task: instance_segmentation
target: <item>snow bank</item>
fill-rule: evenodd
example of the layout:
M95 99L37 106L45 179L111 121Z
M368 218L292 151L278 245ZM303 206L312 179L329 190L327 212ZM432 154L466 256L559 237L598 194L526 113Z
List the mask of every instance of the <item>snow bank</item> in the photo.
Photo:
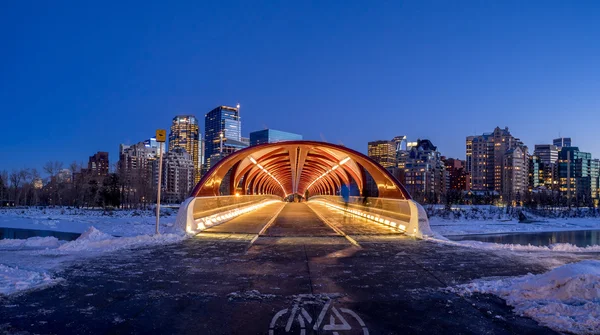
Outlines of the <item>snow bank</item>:
M506 300L507 304L514 307L515 312L533 319L544 325L557 331L578 334L600 334L600 260L586 260L581 262L564 265L543 274L537 275L529 274L525 276L495 280L480 280L467 284L447 289L461 295L470 295L474 293L487 293L496 295Z
M107 211L88 209L60 208L48 208L40 209L31 207L24 209L0 209L0 227L42 230L48 230L64 232L82 233L93 226L102 231L117 236L133 236L147 234L153 234L155 230L155 215L153 211L131 210L121 210ZM160 232L165 232L173 227L176 210L171 208L161 208Z
M115 237L105 233L91 226L76 240L68 242L60 241L54 237L34 237L22 240L16 239L10 239L0 240L0 261L12 265L0 264L0 294L10 294L20 291L47 286L59 280L51 277L50 273L54 272L62 263L85 257L93 257L99 254L124 249L162 245L178 242L186 238L185 233L154 235L142 235L127 237ZM39 262L40 256L44 258Z
M62 242L54 237L32 237L27 239L4 239L0 240L0 249L33 249L54 248L58 248Z
M172 243L180 241L184 238L184 235L174 234L150 235L142 235L130 237L117 237L104 233L93 227L88 228L80 237L73 241L62 244L58 249L60 251L83 251L106 252L113 251L125 248L130 248L155 245L160 245Z
M451 245L488 250L501 250L522 251L545 252L570 252L575 253L596 252L600 252L600 245L596 245L584 247L580 247L567 243L558 243L547 246L519 245L521 244L501 244L467 240L457 241L451 241L443 237L438 235L438 238L428 238L429 241Z
M0 264L0 295L6 295L25 290L51 285L62 279L59 278L53 278L45 272L37 272L25 270L14 267L10 267Z

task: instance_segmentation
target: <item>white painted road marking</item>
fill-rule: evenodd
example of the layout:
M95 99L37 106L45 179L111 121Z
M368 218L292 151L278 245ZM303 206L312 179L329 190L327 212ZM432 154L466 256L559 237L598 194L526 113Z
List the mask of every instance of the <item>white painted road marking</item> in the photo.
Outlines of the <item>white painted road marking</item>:
M342 314L346 314L355 320L363 335L369 335L369 331L364 322L354 311L346 308L338 308L333 305L333 300L328 300L321 310L315 322L311 328L316 331L322 330L334 334L344 334L344 331L352 331L353 327ZM311 326L313 319L302 305L302 297L294 303L294 305L291 310L287 308L279 311L273 317L269 325L269 335L275 335L276 333L290 333L292 330L301 335L306 335L306 329ZM291 312L284 327L278 320L288 313ZM299 331L291 328L296 320L299 326ZM323 322L329 314L329 324L324 324Z

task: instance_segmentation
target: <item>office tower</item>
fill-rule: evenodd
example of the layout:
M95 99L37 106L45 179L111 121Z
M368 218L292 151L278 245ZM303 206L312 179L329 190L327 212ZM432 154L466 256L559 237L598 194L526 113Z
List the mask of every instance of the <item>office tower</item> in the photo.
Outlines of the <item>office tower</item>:
M543 177L544 177L542 166L543 166L538 156L534 154L534 155L530 156L529 159L528 182L528 191L532 191L539 188L539 187L544 186L544 181Z
M392 139L392 141L394 141L396 145L396 152L405 151L407 150L407 136L402 136L404 135L400 136L397 136Z
M194 176L196 168L192 155L188 154L183 148L177 147L164 154L163 158L162 179L162 193L161 197L163 202L168 203L180 203L188 196L194 184ZM156 175L158 175L158 159L153 162L154 167L153 170Z
M437 151L437 147L433 145L430 140L417 140L417 145L412 147L409 152L405 165L405 186L410 194L423 201L432 202L439 202L441 196L447 192L448 188L448 172L439 152Z
M368 142L368 156L375 161L385 168L397 166L396 151L396 144L394 141L382 140L377 140L379 141Z
M557 147L558 149L559 150L563 148L564 147L571 147L571 138L560 137L553 140L553 145Z
M272 143L284 141L301 140L303 139L302 135L271 129L265 129L250 133L250 140L249 142L250 146L262 144L267 143Z
M598 160L592 159L591 153L581 152L578 147L565 147L560 150L557 169L558 185L561 195L567 198L570 204L577 203L575 204L586 205L592 203L592 199L597 197L598 185Z
M204 159L208 167L212 167L219 160L226 156L230 153L239 150L248 146L247 143L242 142L241 129L241 122L239 114L239 107L218 106L205 115L205 152Z
M466 162L462 160L452 158L446 159L442 158L448 173L449 180L449 184L448 188L451 190L462 191L470 191L470 176L466 168Z
M190 156L194 165L194 182L199 182L201 175L201 162L199 152L200 140L198 121L196 117L192 115L178 115L173 118L170 129L168 146L170 152L176 148L183 148Z
M555 181L556 166L558 158L558 149L555 145L549 144L542 144L538 145L535 145L533 155L538 157L539 170L540 176L540 186L544 186L547 190L551 190L555 189L557 184Z
M592 159L591 162L591 167L590 171L591 177L591 195L594 200L594 206L598 206L599 205L600 195L600 160L598 159Z
M143 142L146 147L153 148L158 148L158 141L157 143L156 138L152 137L153 138L148 139Z
M515 173L514 175L519 178L524 178L523 180L509 179L505 178L506 175L513 175L513 172L505 172L504 166L507 161L511 164L508 168L524 171L528 171L528 158L527 147L519 139L512 136L507 127L503 129L496 127L492 133L486 133L476 136L468 136L466 139L466 164L471 176L471 189L475 191L494 191L501 195L504 189L514 195L514 190L523 190L522 185L527 185L527 173ZM508 151L516 148L520 148L518 152L512 151Z

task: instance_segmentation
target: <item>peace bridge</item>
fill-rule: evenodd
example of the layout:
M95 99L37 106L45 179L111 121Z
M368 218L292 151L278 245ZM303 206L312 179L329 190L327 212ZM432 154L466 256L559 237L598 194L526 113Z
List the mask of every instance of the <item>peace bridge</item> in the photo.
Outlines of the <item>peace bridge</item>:
M198 233L225 223L242 214L247 222L254 220L254 216L262 217L272 215L255 233L263 233L269 228L266 224L276 219L284 221L289 212L285 201L305 200L305 205L294 205L295 227L285 232L294 235L295 231L313 225L328 226L341 236L347 235L335 222L325 219L321 211L326 209L344 212L360 220L361 225L381 225L386 227L385 233L394 232L420 238L431 234L426 214L421 205L413 201L403 185L385 169L365 155L345 147L328 143L312 141L290 141L253 146L236 152L219 161L199 182L181 208L176 222L189 233ZM369 176L377 186L377 193L365 199ZM218 230L236 232L240 228L234 222ZM340 196L346 188L346 198Z

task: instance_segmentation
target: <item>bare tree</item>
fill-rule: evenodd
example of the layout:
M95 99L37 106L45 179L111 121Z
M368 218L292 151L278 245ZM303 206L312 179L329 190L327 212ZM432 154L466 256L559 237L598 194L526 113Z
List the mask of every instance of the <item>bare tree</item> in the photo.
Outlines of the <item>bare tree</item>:
M51 178L56 177L57 174L61 171L63 167L63 163L58 161L48 161L43 167L43 169Z
M4 170L0 172L0 201L3 200L8 200L7 187L9 185L9 181L8 172Z
M55 205L58 203L60 195L59 190L60 186L57 176L63 167L63 163L58 161L48 161L43 167L44 172L46 172L49 176L49 180L47 184L47 187L49 191L50 204Z
M36 182L40 179L40 175L37 169L33 168L30 172L29 177L29 182L32 195L30 204L33 205L38 205L39 203L39 190L36 184Z
M20 205L20 198L22 190L22 184L29 175L29 170L25 169L17 170L13 169L9 176L11 187L13 190L15 205Z

